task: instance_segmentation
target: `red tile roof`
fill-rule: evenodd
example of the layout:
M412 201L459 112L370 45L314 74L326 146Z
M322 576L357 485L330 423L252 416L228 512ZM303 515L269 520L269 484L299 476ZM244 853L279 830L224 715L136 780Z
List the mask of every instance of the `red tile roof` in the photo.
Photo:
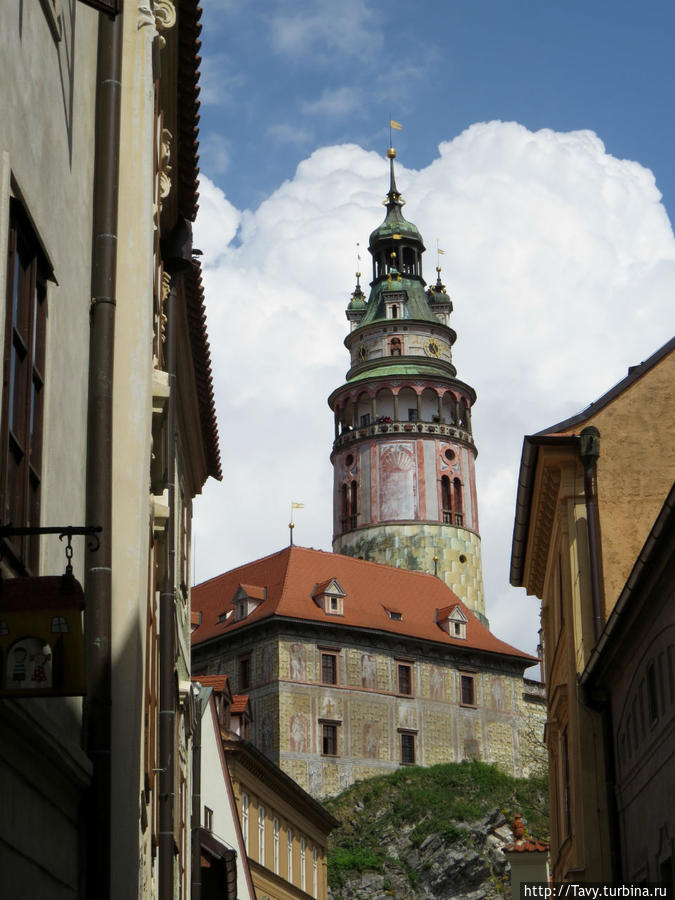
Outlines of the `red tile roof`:
M202 624L191 636L194 645L231 633L273 616L383 632L425 640L458 648L486 651L518 659L525 665L536 664L536 658L517 649L495 637L442 581L434 576L391 567L342 555L293 546L225 573L192 588L192 606L202 611ZM220 614L232 608L232 599L241 582L267 588L267 598L247 617L237 622L232 616L226 621L218 621ZM312 600L315 585L336 578L345 592L344 615L330 615ZM466 639L451 637L434 622L437 608L459 605L467 618ZM391 619L385 608L393 608L403 611L403 620Z
M228 684L229 678L225 673L220 675L200 675L192 676L191 681L200 683L203 687L211 687L218 692L223 692Z
M522 839L503 847L504 852L537 852L546 853L549 851L550 847L548 843L537 840L528 840Z
M249 695L241 695L235 694L233 696L231 708L231 714L236 715L240 714L246 711L249 705Z
M253 585L249 584L240 584L240 586L248 598L252 599L265 600L265 590L264 586Z

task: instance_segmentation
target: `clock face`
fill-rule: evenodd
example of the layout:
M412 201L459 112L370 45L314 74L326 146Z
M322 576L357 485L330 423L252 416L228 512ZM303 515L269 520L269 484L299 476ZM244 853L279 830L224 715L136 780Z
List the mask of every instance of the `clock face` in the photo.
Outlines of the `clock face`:
M358 351L358 355L361 360L365 360L368 356L368 347L364 344L360 344Z
M438 340L431 338L424 344L425 353L429 356L437 358L441 356L441 346Z

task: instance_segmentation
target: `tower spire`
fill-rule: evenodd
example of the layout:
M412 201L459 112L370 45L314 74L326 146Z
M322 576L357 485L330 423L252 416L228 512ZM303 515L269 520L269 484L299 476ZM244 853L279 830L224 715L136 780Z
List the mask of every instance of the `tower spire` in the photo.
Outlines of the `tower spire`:
M477 396L471 387L458 379L451 354L456 335L449 323L453 305L441 279L440 256L443 252L437 240L437 279L428 289L422 274L423 239L417 227L402 216L403 201L395 178L395 148L386 150L391 174L384 221L370 234L368 249L372 258L373 274L367 303L358 276L346 313L351 329L345 341L352 362L344 384L333 392L328 401L335 415L335 437L331 459L334 469L334 551L438 575L484 620L484 605L474 467L476 452L469 414Z

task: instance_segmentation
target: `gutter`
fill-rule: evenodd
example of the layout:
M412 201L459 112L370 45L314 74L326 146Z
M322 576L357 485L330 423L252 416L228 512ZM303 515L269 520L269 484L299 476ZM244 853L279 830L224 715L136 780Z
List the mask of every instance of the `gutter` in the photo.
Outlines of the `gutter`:
M599 457L599 441L600 433L596 427L588 426L581 431L579 438L579 451L584 471L584 490L587 521L592 604L594 627L594 641L598 642L604 627L604 597L602 571L602 555L600 537L600 527L597 497L597 461Z
M100 549L95 553L85 544L85 585L87 601L85 612L85 655L88 691L84 709L84 742L93 766L87 813L87 858L86 895L94 900L109 900L111 889L111 713L112 702L111 641L112 602L112 467L113 383L116 289L122 48L123 19L121 14L113 18L99 13L97 54L90 331L87 432L86 522L90 525L101 525Z

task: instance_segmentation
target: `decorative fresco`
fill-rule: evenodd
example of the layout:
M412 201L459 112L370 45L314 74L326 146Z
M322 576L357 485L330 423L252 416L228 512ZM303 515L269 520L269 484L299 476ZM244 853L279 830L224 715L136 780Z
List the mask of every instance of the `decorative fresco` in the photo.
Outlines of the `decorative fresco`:
M363 688L372 689L376 689L376 677L377 673L376 660L374 655L369 653L361 653L361 683Z
M307 716L301 713L296 713L291 716L290 725L290 750L293 752L307 753L309 749L309 722Z

